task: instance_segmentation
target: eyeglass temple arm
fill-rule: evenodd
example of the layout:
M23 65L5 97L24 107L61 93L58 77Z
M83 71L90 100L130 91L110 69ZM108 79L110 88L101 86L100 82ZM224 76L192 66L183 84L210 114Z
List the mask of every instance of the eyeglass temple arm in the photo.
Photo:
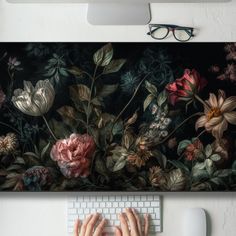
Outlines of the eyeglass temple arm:
M152 34L153 33L161 27L158 27L154 29L149 31L147 34L148 35Z

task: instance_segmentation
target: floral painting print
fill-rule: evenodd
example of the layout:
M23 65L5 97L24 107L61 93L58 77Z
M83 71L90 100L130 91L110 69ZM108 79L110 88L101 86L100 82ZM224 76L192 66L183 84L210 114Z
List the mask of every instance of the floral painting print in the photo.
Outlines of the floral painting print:
M236 191L236 43L202 44L93 43L1 43L0 51L0 191L185 191Z

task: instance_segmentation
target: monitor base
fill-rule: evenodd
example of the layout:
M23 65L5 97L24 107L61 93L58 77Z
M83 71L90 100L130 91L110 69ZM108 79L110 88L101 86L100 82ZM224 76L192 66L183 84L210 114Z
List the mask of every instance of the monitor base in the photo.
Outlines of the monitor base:
M88 5L88 9L87 18L89 23L95 25L144 25L149 23L151 19L150 7L148 3L89 3Z

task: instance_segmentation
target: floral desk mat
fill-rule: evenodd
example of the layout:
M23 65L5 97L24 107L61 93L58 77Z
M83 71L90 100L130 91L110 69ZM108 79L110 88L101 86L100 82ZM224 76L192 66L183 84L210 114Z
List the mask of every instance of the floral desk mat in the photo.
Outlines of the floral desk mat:
M0 191L7 191L151 191L236 191L236 44L232 43L157 44L147 43L0 43Z

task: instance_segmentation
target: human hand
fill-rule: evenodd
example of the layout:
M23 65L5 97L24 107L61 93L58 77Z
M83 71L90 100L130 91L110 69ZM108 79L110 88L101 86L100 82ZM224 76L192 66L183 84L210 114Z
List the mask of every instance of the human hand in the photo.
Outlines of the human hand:
M119 214L120 226L121 227L116 227L115 232L115 236L148 236L149 224L149 218L148 214L144 215L144 227L142 230L142 225L141 220L135 209L126 208L125 213L123 213Z
M88 216L83 222L83 223L78 219L75 224L74 229L74 236L102 236L103 231L106 224L106 219L104 219L100 220L100 215L97 213L96 213Z

